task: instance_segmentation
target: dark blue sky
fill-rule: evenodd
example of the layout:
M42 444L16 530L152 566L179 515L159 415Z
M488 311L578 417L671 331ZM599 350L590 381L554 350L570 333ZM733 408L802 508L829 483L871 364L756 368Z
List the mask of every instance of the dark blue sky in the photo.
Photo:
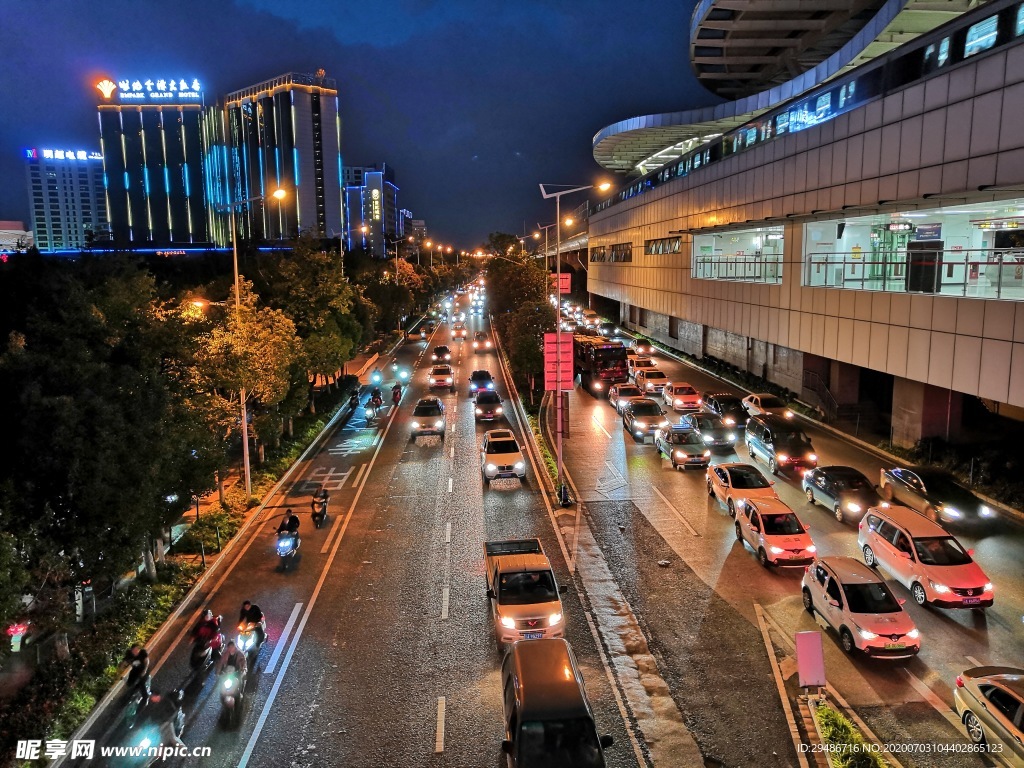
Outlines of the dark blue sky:
M511 0L376 0L356 3L343 0L179 0L160 2L149 0L0 0L0 212L0 219L28 219L23 148L51 146L99 150L93 86L96 74L186 72L202 80L208 103L221 94L287 71L311 72L321 67L338 81L343 121L343 161L354 166L386 161L396 170L401 204L426 221L433 236L469 249L495 230L520 233L554 217L540 197L537 183L589 184L603 175L592 157L591 138L602 127L623 118L708 104L715 100L698 85L689 67L687 23L695 0ZM564 199L567 207L583 202L583 196Z

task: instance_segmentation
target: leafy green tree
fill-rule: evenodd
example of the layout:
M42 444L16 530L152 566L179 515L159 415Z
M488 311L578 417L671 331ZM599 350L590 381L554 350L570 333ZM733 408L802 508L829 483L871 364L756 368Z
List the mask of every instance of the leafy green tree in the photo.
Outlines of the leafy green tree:
M502 335L508 350L509 358L514 373L521 383L525 383L531 393L543 384L542 378L544 365L543 342L544 333L554 331L556 320L555 310L548 301L525 303L505 318L504 328Z

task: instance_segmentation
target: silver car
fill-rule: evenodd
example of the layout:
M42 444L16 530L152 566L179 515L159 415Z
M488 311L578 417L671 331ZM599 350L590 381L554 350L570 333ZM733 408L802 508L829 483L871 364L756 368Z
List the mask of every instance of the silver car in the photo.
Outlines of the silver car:
M975 744L987 744L992 751L999 750L1003 759L1011 765L1024 765L1024 676L1024 669L1008 667L987 666L967 669L956 678L954 690L954 707L966 728L968 735Z

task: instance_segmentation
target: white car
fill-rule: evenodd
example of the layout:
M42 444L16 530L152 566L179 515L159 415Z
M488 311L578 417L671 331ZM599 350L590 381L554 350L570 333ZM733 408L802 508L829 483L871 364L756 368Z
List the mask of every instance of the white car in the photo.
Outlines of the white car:
M645 394L637 387L633 384L621 383L610 386L608 393L608 403L621 415L624 408L631 400L645 397Z
M754 466L741 463L721 463L707 469L707 487L709 496L715 498L727 507L730 516L735 517L737 501L744 500L778 499L774 481L768 479Z
M648 356L652 354L654 350L654 348L652 344L644 339L634 338L627 343L628 348L635 353Z
M984 572L957 540L940 526L906 506L871 507L859 523L858 542L866 565L872 567L881 566L909 590L918 605L930 604L945 608L987 608L994 602L994 587Z
M701 409L703 401L697 390L687 382L670 382L665 385L662 393L665 403L675 411L695 411Z
M634 378L635 385L639 388L649 397L655 394L661 394L669 380L665 373L656 369L639 370Z
M519 445L512 431L508 429L488 430L484 435L481 451L481 470L484 480L488 484L495 479L517 477L522 481L526 479L526 463Z
M436 365L431 367L428 376L428 386L430 389L439 388L445 388L454 389L454 374L450 365Z
M736 536L739 541L750 545L757 555L759 563L766 568L774 566L791 567L803 567L813 562L816 550L806 527L786 504L777 498L737 499L735 530Z
M849 557L827 557L815 561L806 569L802 581L802 598L804 607L809 613L818 615L826 625L838 634L843 650L850 654L858 650L871 657L894 658L906 658L916 655L920 650L920 634L913 621L879 575L861 563Z
M641 371L657 369L657 364L649 358L645 356L627 354L627 375L629 380L634 381L637 374Z
M749 415L753 416L760 415L772 414L788 418L794 418L794 413L782 399L769 393L759 393L757 394L751 394L743 398L742 402Z

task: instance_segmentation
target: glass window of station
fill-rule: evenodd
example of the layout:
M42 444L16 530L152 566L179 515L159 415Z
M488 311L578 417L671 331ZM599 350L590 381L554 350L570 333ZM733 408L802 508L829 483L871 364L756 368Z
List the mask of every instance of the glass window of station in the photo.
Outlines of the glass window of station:
M968 204L928 210L913 210L804 224L803 285L859 290L937 294L965 297L1024 300L1024 198L990 203Z
M784 243L783 228L779 226L745 230L693 235L692 277L702 279L712 279L775 284L781 283L783 268L783 247Z

